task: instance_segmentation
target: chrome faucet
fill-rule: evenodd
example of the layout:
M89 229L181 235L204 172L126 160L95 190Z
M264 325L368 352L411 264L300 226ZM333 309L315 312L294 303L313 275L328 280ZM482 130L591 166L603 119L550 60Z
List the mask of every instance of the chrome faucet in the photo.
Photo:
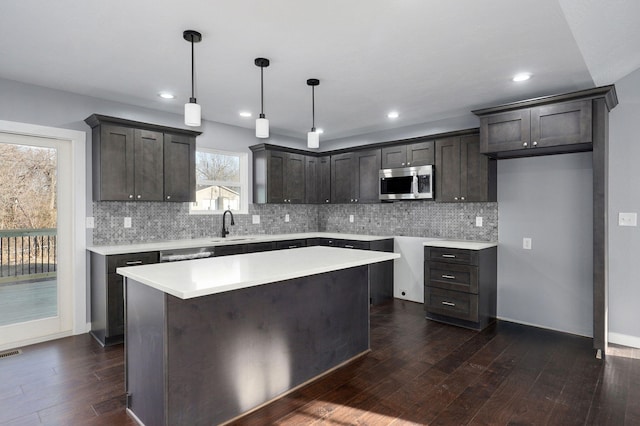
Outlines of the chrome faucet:
M225 225L225 221L227 213L229 213L231 217L231 220L230 225L233 226L235 225L234 220L233 213L229 210L225 210L223 214L222 221L222 226L221 237L225 238L229 233L229 231Z

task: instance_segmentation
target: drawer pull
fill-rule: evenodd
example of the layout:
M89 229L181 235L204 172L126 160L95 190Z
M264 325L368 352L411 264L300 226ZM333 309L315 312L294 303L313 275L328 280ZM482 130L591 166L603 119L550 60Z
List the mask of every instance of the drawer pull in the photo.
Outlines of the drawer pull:
M448 254L442 254L442 257L447 258L456 258L456 255Z
M347 248L352 249L355 247L352 245L345 245L344 247Z
M444 301L442 301L441 304L447 306L454 307L456 306L455 303Z
M296 245L289 245L288 248L291 249L299 247Z
M130 261L126 262L126 265L131 266L135 265L139 265L143 264L143 261L139 260L137 261Z
M455 276L451 275L445 275L447 274L443 275L440 277L447 279L455 279Z

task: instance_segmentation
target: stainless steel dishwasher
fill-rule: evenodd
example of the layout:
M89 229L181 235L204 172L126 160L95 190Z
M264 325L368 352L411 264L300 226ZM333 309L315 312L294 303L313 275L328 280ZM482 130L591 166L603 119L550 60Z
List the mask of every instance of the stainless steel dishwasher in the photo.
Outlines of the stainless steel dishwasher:
M196 248L189 248L166 250L160 251L159 258L160 263L179 261L187 260L200 259L204 258L213 257L215 253L215 247L198 247Z

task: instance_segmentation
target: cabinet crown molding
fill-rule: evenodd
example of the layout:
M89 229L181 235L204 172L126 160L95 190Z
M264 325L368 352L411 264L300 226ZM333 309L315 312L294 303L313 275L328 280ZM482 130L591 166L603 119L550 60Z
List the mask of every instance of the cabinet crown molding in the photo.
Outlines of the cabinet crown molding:
M98 114L93 114L84 120L92 129L102 124L113 124L126 127L147 129L166 133L186 135L196 137L202 134L203 132L165 126L141 122L115 117Z

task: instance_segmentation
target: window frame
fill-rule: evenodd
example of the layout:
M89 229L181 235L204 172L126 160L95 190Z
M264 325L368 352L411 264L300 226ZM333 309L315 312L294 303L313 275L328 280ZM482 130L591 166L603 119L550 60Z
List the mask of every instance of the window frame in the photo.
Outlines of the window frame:
M207 184L213 184L219 186L231 186L240 187L240 210L232 210L233 213L240 214L248 214L249 195L248 170L248 153L222 150L218 149L203 147L196 147L196 155L200 152L217 155L233 156L239 158L240 181L238 182L207 180L199 180L196 173L196 191L198 185L203 182ZM194 202L189 202L189 215L221 215L225 211L219 210L194 210L193 207Z

